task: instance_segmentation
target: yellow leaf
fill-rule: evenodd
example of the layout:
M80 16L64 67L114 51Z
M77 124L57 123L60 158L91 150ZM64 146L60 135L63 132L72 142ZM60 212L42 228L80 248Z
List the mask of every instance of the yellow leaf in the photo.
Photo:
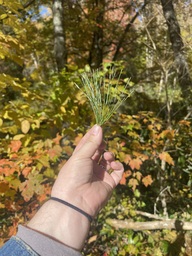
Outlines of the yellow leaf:
M174 162L172 158L168 152L163 152L159 154L159 158L164 161L171 165L174 165Z
M49 168L50 167L49 160L48 156L42 156L38 159L38 163L39 161L43 166L44 167L48 167Z
M30 122L27 120L25 120L21 122L21 131L25 134L27 134L30 128Z
M3 116L6 120L7 119L12 120L12 117L9 116L9 112L7 110Z
M134 177L136 177L139 182L141 180L142 174L141 172L136 172L135 174L134 172Z
M61 106L60 108L61 112L66 113L66 110L64 106Z
M133 178L130 179L128 185L129 183L129 187L130 185L134 191L135 190L139 183L138 183L137 179Z
M147 187L152 184L153 180L152 181L151 175L149 175L145 176L142 180L142 181L145 186L146 187Z
M30 142L32 138L32 136L31 135L27 135L26 137L25 135L24 146L27 147Z
M0 209L6 208L5 207L5 205L1 203L0 204Z
M31 125L33 130L37 128L40 128L40 120L34 120L34 123Z
M4 13L4 15L3 13L0 17L0 20L2 20L8 17L8 15Z
M97 235L93 235L95 236L90 237L88 241L88 245L89 244L96 241L97 239Z
M26 136L23 134L18 134L14 136L13 139L14 140L19 140L24 137Z
M44 174L46 177L53 178L55 177L55 174L53 170L54 169L48 168L44 171Z
M0 117L0 126L4 125L3 124L3 121Z

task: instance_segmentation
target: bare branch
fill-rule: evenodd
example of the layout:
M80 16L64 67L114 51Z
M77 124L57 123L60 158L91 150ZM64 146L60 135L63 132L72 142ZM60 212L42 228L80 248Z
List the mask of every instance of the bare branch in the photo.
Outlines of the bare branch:
M23 8L27 8L36 1L34 0L29 0L27 3L23 4Z
M122 220L112 219L108 219L107 218L106 223L113 227L117 229L131 229L135 231L149 230L168 229L183 230L188 231L192 230L192 222L185 222L178 220L175 219L171 220L154 221L142 222L135 222L131 220Z
M139 211L135 211L137 215L139 215L149 218L159 220L165 220L165 217L161 217L156 214L153 214L145 212Z

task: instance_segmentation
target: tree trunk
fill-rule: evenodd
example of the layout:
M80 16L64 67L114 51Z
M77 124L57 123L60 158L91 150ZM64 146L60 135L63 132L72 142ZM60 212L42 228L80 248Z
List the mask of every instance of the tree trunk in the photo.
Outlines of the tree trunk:
M118 58L119 53L122 46L125 40L125 38L127 34L131 28L133 24L139 15L142 10L144 10L144 9L146 6L148 2L145 0L144 3L139 11L137 11L130 21L126 26L124 31L120 38L116 48L116 50L113 57L113 61L116 61Z
M95 8L98 13L97 13L95 21L95 28L93 34L93 38L88 61L89 65L93 68L98 68L101 66L103 59L103 24L105 5L105 0L96 0L95 3Z
M64 0L53 0L53 17L54 35L54 54L57 65L58 72L59 71L61 71L65 66L67 59L67 55L65 41L64 21L64 13L63 6Z
M184 48L184 44L182 40L179 23L178 23L173 4L173 0L161 0L161 2L165 19L168 27L168 30L173 51L177 70L179 83L181 88L184 99L189 97L190 90L192 86L192 80L190 76L189 70L187 62L185 58Z

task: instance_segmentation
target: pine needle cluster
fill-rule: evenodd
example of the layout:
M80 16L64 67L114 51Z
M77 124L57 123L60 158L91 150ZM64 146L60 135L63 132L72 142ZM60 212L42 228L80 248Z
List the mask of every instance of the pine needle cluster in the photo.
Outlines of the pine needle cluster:
M121 80L122 70L117 69L113 67L111 67L106 70L98 69L93 71L89 70L88 72L84 72L80 75L81 85L76 85L83 93L88 99L93 111L97 125L102 125L109 120L112 115L116 112L120 106L130 95L128 91L129 79Z

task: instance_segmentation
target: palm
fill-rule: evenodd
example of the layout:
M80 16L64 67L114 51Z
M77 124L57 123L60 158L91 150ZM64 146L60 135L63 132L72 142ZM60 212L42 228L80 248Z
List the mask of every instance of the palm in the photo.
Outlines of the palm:
M70 159L66 163L61 170L52 190L52 196L58 197L71 203L75 205L93 216L94 216L107 201L111 195L112 190L119 182L122 176L123 170L123 166L118 162L114 162L114 156L110 152L106 152L103 154L104 149L104 145L102 142L102 133L99 137L96 144L89 140L90 134L88 132L79 143ZM108 170L112 170L111 174Z

